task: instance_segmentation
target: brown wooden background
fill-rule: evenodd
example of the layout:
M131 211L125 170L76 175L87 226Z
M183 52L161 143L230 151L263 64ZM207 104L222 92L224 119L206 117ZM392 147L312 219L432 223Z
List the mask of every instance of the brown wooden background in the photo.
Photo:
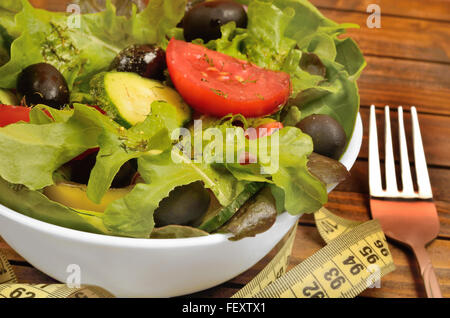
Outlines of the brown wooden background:
M358 160L351 171L352 177L330 194L328 208L341 216L356 220L366 220L370 219L367 168L367 141L369 105L374 104L380 109L386 105L393 107L401 105L407 109L411 106L417 106L435 201L441 222L440 236L427 247L445 298L450 296L450 103L450 0L311 0L325 15L335 21L357 23L362 27L358 30L352 30L347 33L358 42L364 53L368 64L359 81L361 100L361 113L364 124L364 141ZM381 288L366 290L361 296L368 297L426 297L421 276L412 253L399 245L391 243L390 247L397 269L382 279ZM291 260L291 268L324 246L311 216L301 217ZM229 297L255 276L274 255L274 251L251 269L225 284L196 294L191 297ZM31 266L0 239L0 251L6 254L13 266L21 283L50 283L54 281ZM365 25L369 14L366 9L372 2L381 6L381 28L370 29ZM54 9L64 8L67 0L40 1L34 3L47 2ZM392 115L394 133L396 130L396 112ZM406 115L407 135L409 131L409 111ZM380 120L379 133L383 134L383 128Z

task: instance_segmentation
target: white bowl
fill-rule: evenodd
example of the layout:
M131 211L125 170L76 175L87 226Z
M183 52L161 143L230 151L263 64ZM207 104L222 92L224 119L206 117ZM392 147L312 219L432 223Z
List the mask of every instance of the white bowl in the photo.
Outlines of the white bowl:
M269 230L252 238L246 238L236 242L229 241L226 235L216 234L204 237L179 239L139 239L115 237L88 233L60 227L31 218L0 205L0 234L8 244L31 264L41 271L59 281L66 282L70 274L67 270L70 264L79 265L81 276L81 283L101 286L118 297L170 297L188 294L216 286L233 278L250 268L265 256L298 221L300 216L292 216L287 213L281 214ZM352 139L341 161L349 170L352 166L358 155L362 141L362 122L359 113Z

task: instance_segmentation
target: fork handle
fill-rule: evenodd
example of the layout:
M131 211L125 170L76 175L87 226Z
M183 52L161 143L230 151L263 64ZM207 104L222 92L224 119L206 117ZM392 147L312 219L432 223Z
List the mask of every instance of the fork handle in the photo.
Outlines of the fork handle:
M442 294L440 288L439 282L438 281L433 267L429 255L424 246L411 246L414 252L419 265L424 282L424 284L428 298L442 298Z

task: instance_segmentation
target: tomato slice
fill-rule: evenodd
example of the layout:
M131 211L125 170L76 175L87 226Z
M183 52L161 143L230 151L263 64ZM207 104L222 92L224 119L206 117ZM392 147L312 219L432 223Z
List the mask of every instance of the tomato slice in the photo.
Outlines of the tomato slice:
M29 122L30 118L30 113L31 109L27 107L20 106L0 105L0 127L3 127L20 121Z
M281 106L287 102L290 92L290 77L287 73L268 70L261 68L246 61L240 60L218 52L207 49L202 46L173 39L169 43L166 53L169 74L177 90L188 104L197 111L201 113L220 117L230 114L241 114L247 117L258 117L273 113Z

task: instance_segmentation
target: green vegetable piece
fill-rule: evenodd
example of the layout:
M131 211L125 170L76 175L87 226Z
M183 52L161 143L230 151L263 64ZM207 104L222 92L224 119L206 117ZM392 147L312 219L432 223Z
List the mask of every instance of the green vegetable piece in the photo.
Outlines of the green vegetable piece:
M118 72L104 72L95 76L91 82L91 93L95 97L97 105L104 109L112 118L125 127L128 128L144 121L147 116L152 112L151 106L153 102L159 102L163 101L176 107L176 111L174 115L175 122L170 122L167 128L171 131L176 128L181 127L191 119L191 110L184 102L179 94L173 89L164 85L157 81L144 78L134 73ZM160 103L157 107L161 107Z
M150 236L151 239L167 239L186 238L199 237L204 236L208 236L209 233L193 227L177 225L169 225L164 227L156 228L153 230Z
M253 237L258 234L267 231L275 223L277 215L278 215L274 198L269 187L266 187L253 198L246 202L232 218L229 222L219 229L219 232L230 233L235 235L229 239L233 241L242 239L246 237Z
M339 122L342 126L346 134L348 142L352 135L356 119L359 109L360 102L357 85L350 77L340 64L322 59L322 61L327 68L327 81L317 87L319 91L315 90L310 92L315 97L319 96L323 93L325 93L322 97L316 98L307 97L307 102L298 105L302 113L302 118L315 114L329 115Z
M326 75L326 68L323 64L320 59L316 54L312 53L306 53L304 52L300 60L300 67L305 71L306 71L312 75L317 75L323 77L327 76Z
M11 91L3 89L0 89L0 104L7 105L18 105L19 102L16 96Z
M264 185L264 183L249 183L245 188L229 205L218 210L212 217L205 219L199 227L201 229L210 233L216 230L228 221L239 209L245 202L259 191Z
M336 39L336 45L337 53L336 62L337 62L344 66L350 77L349 79L356 81L359 77L362 71L366 67L366 62L363 55L361 51L354 40L350 38L343 39Z
M290 214L295 215L302 213L312 213L318 210L327 200L327 193L325 185L310 173L307 168L307 158L311 153L313 149L312 139L307 135L302 133L300 129L293 127L286 127L267 137L267 146L272 144L271 139L278 136L279 139L278 146L275 145L275 150L268 146L267 153L278 152L278 166L273 166L259 163L244 165L230 163L225 166L229 169L238 180L253 181L259 181L269 183L284 191L284 196L276 195L277 203L277 207L284 206ZM262 173L261 168L263 167L265 173Z
M291 106L290 107L283 109L285 110L282 117L282 122L285 127L290 126L295 126L301 119L301 113L297 106Z
M313 152L309 157L307 165L309 172L319 179L325 184L329 185L341 182L348 178L350 174L344 165L338 161L325 156L320 155Z

